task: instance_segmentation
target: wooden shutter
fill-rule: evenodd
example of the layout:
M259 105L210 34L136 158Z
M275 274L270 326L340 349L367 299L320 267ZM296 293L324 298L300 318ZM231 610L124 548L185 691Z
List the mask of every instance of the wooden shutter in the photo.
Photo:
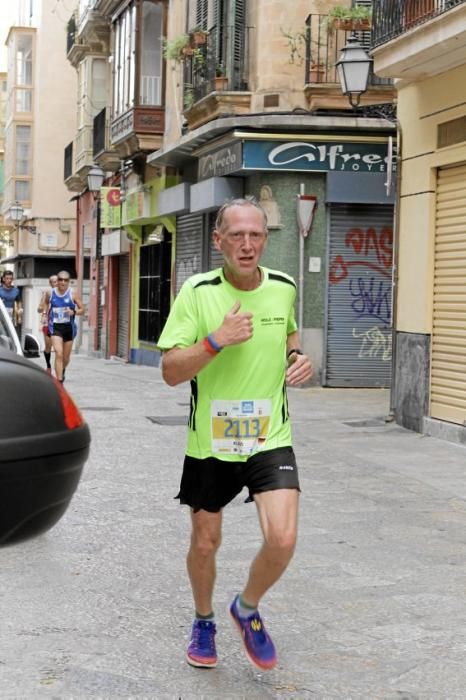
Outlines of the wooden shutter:
M203 29L208 30L208 12L209 4L208 0L197 0L196 13L196 26Z

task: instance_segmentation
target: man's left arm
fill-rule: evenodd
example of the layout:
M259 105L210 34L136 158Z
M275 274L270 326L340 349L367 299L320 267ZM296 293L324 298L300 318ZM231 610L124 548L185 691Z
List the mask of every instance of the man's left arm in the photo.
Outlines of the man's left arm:
M85 308L80 297L73 295L73 301L75 305L74 314L75 316L80 315L84 315L85 311Z
M303 383L309 380L313 374L313 367L309 357L302 352L299 335L298 331L294 331L287 336L287 360L289 365L286 372L286 380L288 385L295 386Z

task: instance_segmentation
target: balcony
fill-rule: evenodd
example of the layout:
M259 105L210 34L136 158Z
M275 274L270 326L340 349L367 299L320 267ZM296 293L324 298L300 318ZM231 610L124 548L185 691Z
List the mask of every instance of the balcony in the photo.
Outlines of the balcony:
M348 98L342 94L337 72L336 64L339 59L341 51L347 42L349 36L355 35L367 52L371 47L371 30L359 30L355 27L343 28L332 25L327 15L311 14L306 21L306 30L304 36L305 51L304 62L305 71L304 80L305 92L309 108L312 112L317 109L348 109ZM388 103L393 101L395 93L392 79L380 77L372 73L369 80L369 87L367 91L361 98L361 105Z
M89 45L94 52L100 53L109 52L110 28L110 18L98 9L101 6L97 0L88 0L87 3L81 3L78 19L78 38L84 43Z
M107 109L103 109L94 117L93 124L93 154L94 162L98 164L104 171L116 171L119 167L120 163L120 159L115 149L111 146L110 139L109 115Z
M421 79L450 70L465 63L466 49L466 0L373 0L373 53L375 69L378 75L409 80Z
M117 152L119 157L124 158L142 152L150 152L159 149L162 145L165 123L165 107L139 106L130 109L113 119L110 126L111 132L111 145Z
M93 131L91 126L84 126L77 132L75 141L70 143L65 147L64 158L64 181L67 188L71 191L81 191L85 188L87 180L87 174L93 163L93 150L92 145Z
M194 47L193 54L185 58L183 77L184 83L183 106L189 129L193 129L213 119L226 115L250 113L251 95L249 91L247 68L248 64L249 38L248 29L242 34L236 32L233 38L229 31L219 32L214 25L208 32L205 43Z
M84 41L78 37L77 24L75 15L73 15L68 22L66 30L66 49L68 61L76 68L90 50L90 46L86 45Z

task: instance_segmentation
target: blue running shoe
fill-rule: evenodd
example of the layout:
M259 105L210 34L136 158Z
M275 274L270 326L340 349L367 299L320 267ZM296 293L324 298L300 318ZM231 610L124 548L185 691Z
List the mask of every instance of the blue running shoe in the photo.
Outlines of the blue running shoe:
M215 643L216 626L214 622L207 620L201 620L195 619L192 628L191 640L188 647L187 654L187 660L189 664L196 667L209 668L214 668L217 664L217 657Z
M236 596L229 609L230 616L240 632L246 654L249 660L253 665L262 670L271 670L277 665L277 654L273 643L265 628L262 620L258 612L255 612L246 618L241 617L238 613L237 608L237 603L239 596Z

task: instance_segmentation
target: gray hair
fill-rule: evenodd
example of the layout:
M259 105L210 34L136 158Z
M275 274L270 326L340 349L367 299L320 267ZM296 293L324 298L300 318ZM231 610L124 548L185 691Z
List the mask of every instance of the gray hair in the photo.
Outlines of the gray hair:
M267 216L264 210L254 196L247 196L244 198L239 198L227 200L220 208L217 214L215 225L215 229L220 232L224 226L224 220L225 214L232 206L251 206L259 210L263 217L264 224L264 228L267 229Z

